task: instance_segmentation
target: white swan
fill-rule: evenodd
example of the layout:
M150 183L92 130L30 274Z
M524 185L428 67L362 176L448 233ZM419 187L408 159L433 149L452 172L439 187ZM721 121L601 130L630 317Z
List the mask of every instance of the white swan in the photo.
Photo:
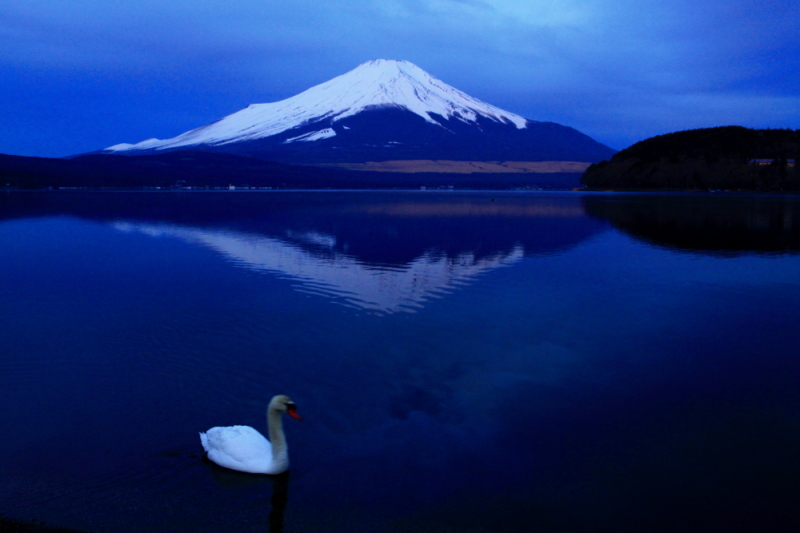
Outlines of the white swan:
M256 430L248 426L215 427L200 435L201 443L211 461L223 467L248 473L279 474L287 470L289 466L288 450L282 425L281 413L286 413L298 420L302 419L296 410L295 404L287 395L275 395L267 406L267 423L269 435L269 441Z

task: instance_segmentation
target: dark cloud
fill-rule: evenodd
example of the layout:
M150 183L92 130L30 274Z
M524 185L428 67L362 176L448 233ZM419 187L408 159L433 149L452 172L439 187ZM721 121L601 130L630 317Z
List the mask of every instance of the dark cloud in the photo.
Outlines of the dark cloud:
M169 136L217 119L248 104L283 99L375 58L407 59L469 94L536 120L550 120L572 126L618 149L650 135L694 127L736 124L758 127L800 127L799 42L796 31L800 5L790 0L733 0L723 4L709 0L665 2L622 0L575 0L520 2L509 0L283 0L197 0L112 2L107 0L11 0L0 7L0 110L7 119L0 126L0 152L30 155L62 155L152 136Z

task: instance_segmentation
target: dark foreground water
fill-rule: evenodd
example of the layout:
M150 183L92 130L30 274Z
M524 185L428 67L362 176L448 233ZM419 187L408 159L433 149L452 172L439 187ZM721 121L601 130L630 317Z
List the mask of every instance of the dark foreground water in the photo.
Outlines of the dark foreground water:
M0 194L0 510L5 516L100 532L468 532L797 531L800 474L800 200L795 197L754 197L475 193L266 192L262 193L168 193ZM293 465L289 474L273 478L225 471L204 459L197 432L218 425L248 424L264 431L266 402L277 392L293 396L306 420L285 420Z

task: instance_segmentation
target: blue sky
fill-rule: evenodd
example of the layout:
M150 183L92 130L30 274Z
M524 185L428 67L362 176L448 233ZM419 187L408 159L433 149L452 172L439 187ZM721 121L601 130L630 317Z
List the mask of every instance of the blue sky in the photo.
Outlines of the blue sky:
M651 136L685 129L736 124L751 127L800 128L800 3L795 0L513 0L168 0L5 0L0 8L0 153L37 156L62 156L152 137L167 138L213 121L251 104L282 100L375 58L406 59L472 96L534 120L551 121L574 127L617 150Z

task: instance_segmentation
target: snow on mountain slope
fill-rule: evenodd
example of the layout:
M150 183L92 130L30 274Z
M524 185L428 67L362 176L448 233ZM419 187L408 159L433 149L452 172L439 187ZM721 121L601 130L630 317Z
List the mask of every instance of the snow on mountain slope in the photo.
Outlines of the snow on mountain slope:
M312 132L295 137L290 138L285 140L284 143L285 144L293 142L306 142L318 140L332 137L336 136L336 132L332 128L328 128L321 130Z
M204 144L216 146L253 140L272 136L293 128L327 119L336 121L370 109L393 107L405 108L433 124L440 125L431 114L468 123L475 122L481 117L514 126L518 129L526 129L527 119L476 99L440 81L410 62L378 59L362 64L353 70L292 97L278 102L251 105L218 121L166 140L151 139L135 144L122 143L106 148L106 151L119 152L133 150L169 149ZM334 130L322 129L317 136L300 136L290 141L312 141L332 136Z

